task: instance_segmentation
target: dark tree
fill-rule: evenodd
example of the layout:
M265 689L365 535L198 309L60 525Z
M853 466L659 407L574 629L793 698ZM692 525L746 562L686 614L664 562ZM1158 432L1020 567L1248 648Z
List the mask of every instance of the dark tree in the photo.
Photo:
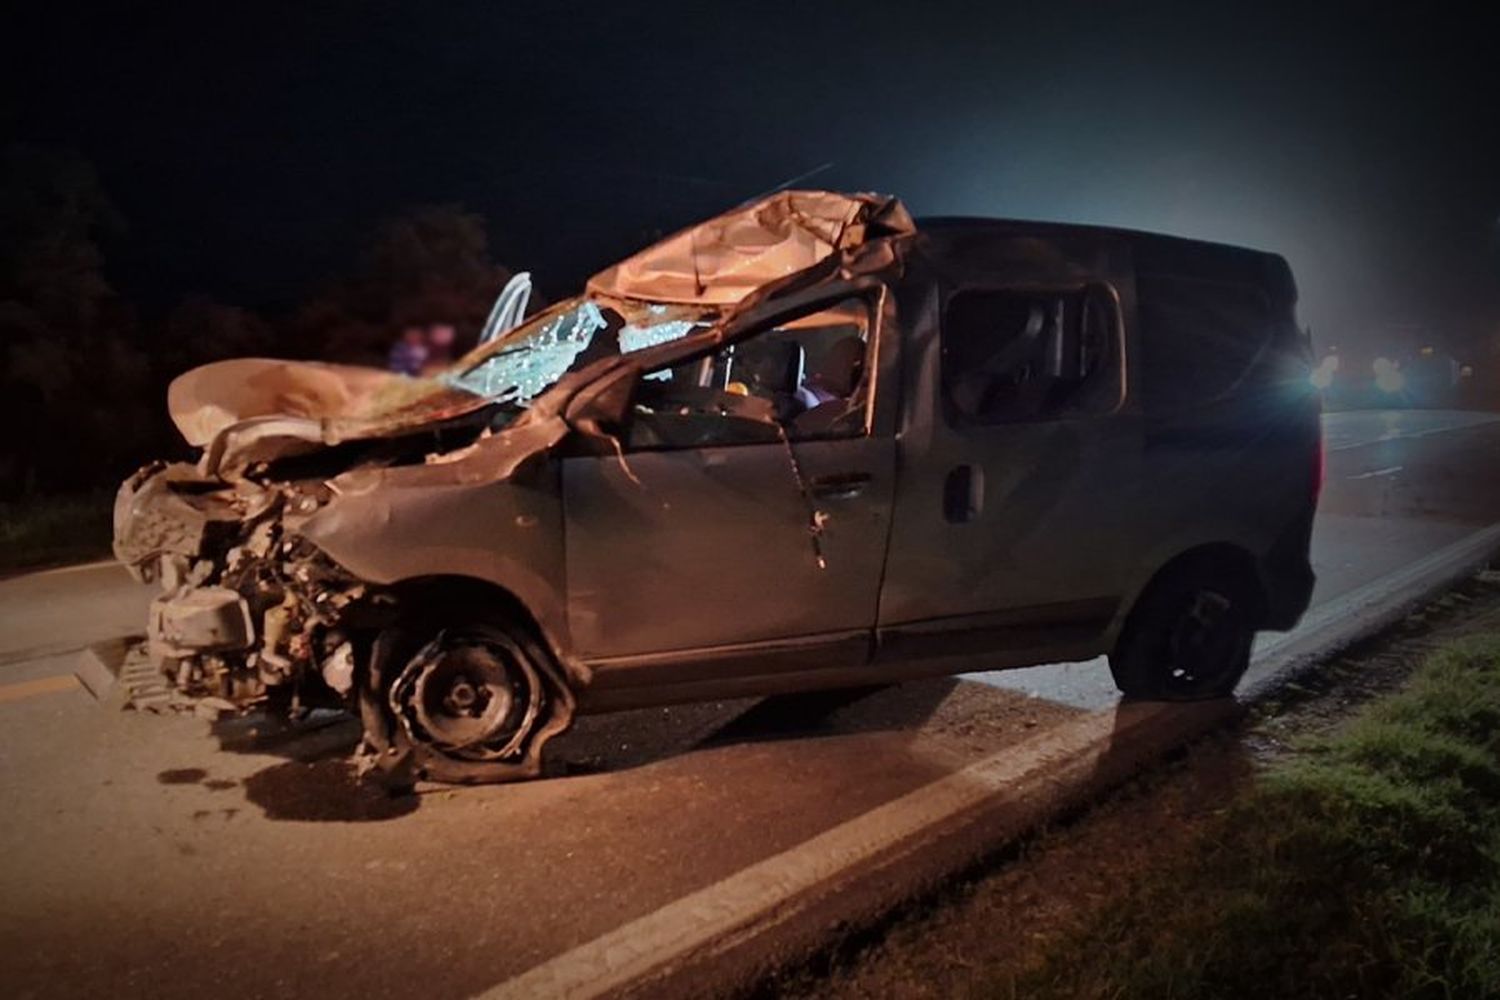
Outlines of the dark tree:
M0 152L0 357L4 360L0 376L0 486L5 497L93 485L128 468L152 436L153 421L141 401L150 384L150 366L140 346L134 313L118 298L104 277L99 239L121 227L92 167L74 155L26 146L11 146Z
M458 329L460 350L471 346L501 288L512 272L491 259L483 219L455 205L417 207L380 224L352 276L334 284L303 307L293 321L293 350L301 356L380 365L390 344L406 324L449 323Z
M270 325L258 315L241 307L223 304L207 296L195 295L184 299L168 315L157 338L158 351L154 366L167 380L198 365L226 358L264 356L279 353L281 346Z

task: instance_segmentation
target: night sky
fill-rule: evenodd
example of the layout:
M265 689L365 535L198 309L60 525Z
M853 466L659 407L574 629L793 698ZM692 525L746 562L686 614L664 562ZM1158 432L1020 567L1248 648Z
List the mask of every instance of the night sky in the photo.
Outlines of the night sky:
M830 162L809 185L894 192L918 214L986 214L1124 225L1260 246L1289 256L1303 288L1303 316L1321 342L1369 337L1390 324L1422 324L1439 339L1500 335L1500 26L1431 5L1407 5L1402 16L1248 4L1235 12L1205 12L1198 2L1165 6L810 3L776 5L492 3L178 5L49 3L3 33L4 137L72 148L95 164L129 231L110 248L110 275L125 292L148 304L199 291L255 307L291 304L350 261L377 220L415 202L460 202L487 217L497 258L530 270L553 298L599 267L651 238Z

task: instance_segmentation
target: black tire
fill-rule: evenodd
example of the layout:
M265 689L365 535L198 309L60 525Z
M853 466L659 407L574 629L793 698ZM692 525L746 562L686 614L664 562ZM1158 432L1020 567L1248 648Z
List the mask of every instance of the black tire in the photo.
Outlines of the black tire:
M1147 587L1131 612L1108 662L1117 687L1127 699L1188 701L1230 696L1248 667L1252 642L1261 618L1259 595L1254 582L1235 565L1215 565L1216 561L1207 559L1170 567Z

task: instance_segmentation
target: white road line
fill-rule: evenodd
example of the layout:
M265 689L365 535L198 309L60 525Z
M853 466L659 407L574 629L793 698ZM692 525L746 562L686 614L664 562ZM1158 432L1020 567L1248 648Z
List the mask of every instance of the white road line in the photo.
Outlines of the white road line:
M1258 661L1273 655L1285 646L1311 637L1349 616L1377 608L1390 597L1420 582L1424 577L1440 573L1445 567L1462 566L1484 558L1500 547L1500 524L1495 524L1464 537L1416 561L1328 601L1315 605L1306 613L1296 629L1287 633L1265 634L1255 643L1254 659Z
M1399 465L1378 470L1370 471L1347 477L1349 480L1360 480L1390 475L1402 471L1404 467Z
M96 570L102 568L121 565L116 559L107 559L87 563L64 566L23 574L29 576L54 576Z
M1442 426L1407 432L1389 432L1377 437L1338 444L1329 444L1325 450L1332 452L1352 449L1399 440L1419 438L1438 434L1470 429L1500 421L1500 414L1470 414L1474 418L1467 422Z

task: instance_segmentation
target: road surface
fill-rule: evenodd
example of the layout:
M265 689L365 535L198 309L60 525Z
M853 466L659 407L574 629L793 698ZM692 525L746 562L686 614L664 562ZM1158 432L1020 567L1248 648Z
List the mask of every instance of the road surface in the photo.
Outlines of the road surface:
M150 590L130 584L118 567L98 566L0 580L0 773L7 817L0 833L0 995L253 996L316 992L326 997L471 996L885 804L1116 699L1101 662L989 674L978 661L970 678L906 684L853 701L836 697L727 702L588 719L549 749L551 781L386 799L355 784L343 760L356 731L334 716L312 728L282 734L252 720L225 723L104 711L68 679L82 645L139 628ZM1325 421L1329 473L1314 537L1315 605L1325 609L1500 520L1500 416L1411 412L1331 414Z

